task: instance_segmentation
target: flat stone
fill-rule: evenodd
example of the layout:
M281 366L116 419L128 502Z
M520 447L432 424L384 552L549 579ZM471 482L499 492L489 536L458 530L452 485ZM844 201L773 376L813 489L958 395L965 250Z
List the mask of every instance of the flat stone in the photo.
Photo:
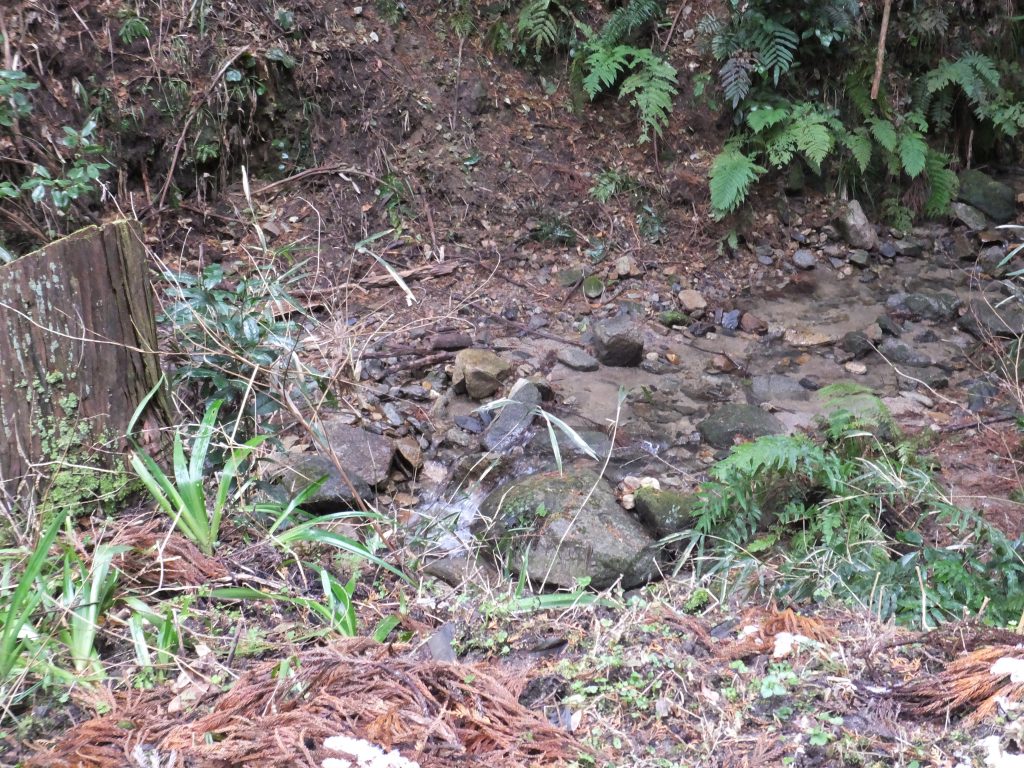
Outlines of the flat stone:
M856 331L852 331L845 334L839 341L837 345L840 349L856 358L864 357L874 351L874 345L864 332Z
M879 347L879 351L889 362L914 367L926 367L932 365L932 361L929 356L915 349L909 344L903 341L892 338L886 338Z
M630 314L622 314L617 316L601 320L594 324L592 344L596 358L604 365L615 367L635 367L643 360L644 344L640 325Z
M794 265L798 268L804 270L809 270L815 268L817 264L817 260L813 252L808 249L798 249L793 255L792 260Z
M973 231L978 231L985 230L989 225L989 221L983 212L972 206L966 203L960 202L953 202L951 205L951 212L956 220L961 222Z
M868 369L864 363L857 361L851 361L844 364L844 369L848 372L854 375L866 375Z
M598 361L584 350L573 346L566 346L559 349L556 355L556 359L565 366L576 371L591 372L598 370L599 366Z
M699 500L698 495L665 490L660 490L648 487L639 487L634 494L634 508L641 522L659 539L691 528L694 520L694 510Z
M978 339L985 340L992 336L1005 337L1016 337L1024 335L1024 311L1011 305L995 306L995 299L972 298L968 303L966 312L960 317L958 324L960 328Z
M800 348L807 348L826 345L834 341L834 337L812 329L802 328L792 328L786 330L784 334L784 339L786 343L792 346Z
M272 456L268 461L265 475L269 481L280 487L289 498L293 498L306 490L317 481L323 480L319 487L304 499L303 508L312 513L325 514L355 506L356 500L349 485L344 481L332 459L314 452L291 452ZM372 498L372 490L364 480L353 472L346 470L350 481L361 498L367 499Z
M932 321L946 321L954 319L957 315L961 303L958 297L952 293L938 292L920 292L916 293L899 293L889 296L886 302L886 306L889 310Z
M395 452L394 442L389 438L369 432L361 428L353 427L329 417L323 421L323 433L326 444L335 453L349 477L356 475L371 486L375 486L387 479Z
M753 401L757 403L785 401L802 401L808 399L809 393L796 379L780 374L754 375L751 380L750 390Z
M721 406L696 426L704 442L718 449L727 449L732 447L737 437L752 438L784 432L784 427L778 418L757 406L751 405L730 403Z
M755 334L763 334L767 332L768 328L767 322L749 312L744 312L740 319L740 328L745 332Z
M512 368L510 363L492 351L482 349L470 348L459 351L455 358L452 376L452 384L456 392L464 392L473 399L481 400L494 394L501 387L501 380L509 374Z
M869 265L870 261L870 255L867 250L855 249L850 251L848 258L849 263L853 264L860 267L865 267Z
M677 297L681 307L685 312L692 313L697 311L706 309L707 305L707 301L699 291L692 289L686 289L679 292Z

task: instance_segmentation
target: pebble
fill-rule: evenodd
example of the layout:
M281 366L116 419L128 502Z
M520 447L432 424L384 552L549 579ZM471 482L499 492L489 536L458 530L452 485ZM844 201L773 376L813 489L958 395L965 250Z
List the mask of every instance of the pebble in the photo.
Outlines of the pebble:
M867 366L863 363L856 361L851 361L844 364L844 369L849 373L856 375L865 375L867 372Z
M684 311L691 313L707 308L707 301L700 292L693 289L686 289L679 292L678 297L680 304Z
M808 249L798 249L793 255L792 260L795 266L804 270L809 270L815 267L817 262L814 253Z

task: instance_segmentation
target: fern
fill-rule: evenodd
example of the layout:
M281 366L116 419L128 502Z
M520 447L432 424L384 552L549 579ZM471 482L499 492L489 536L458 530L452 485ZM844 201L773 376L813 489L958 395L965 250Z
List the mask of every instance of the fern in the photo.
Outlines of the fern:
M645 132L649 129L660 136L673 106L673 99L677 92L676 87L676 69L649 49L636 49L633 55L632 66L634 71L621 85L619 91L620 97L630 97L630 103L636 108Z
M929 195L923 207L927 216L942 216L948 213L951 204L957 194L959 183L957 175L949 168L950 160L948 156L930 149L925 160L925 172L929 185Z
M583 79L583 86L588 96L592 100L600 93L612 87L616 82L623 71L628 68L634 49L629 46L617 46L607 47L598 45L593 47L585 58L586 74Z
M868 120L867 123L871 133L880 146L891 153L896 151L899 139L895 128L890 121L880 118L875 117Z
M615 10L608 19L599 33L600 42L604 45L617 45L627 40L634 31L659 20L664 13L664 0L629 0L629 2Z
M872 143L867 131L865 128L859 128L851 132L845 132L841 134L841 142L847 147L862 173L866 172L870 163L872 155Z
M554 10L560 7L551 0L530 0L521 7L516 28L519 37L530 42L537 53L555 48L559 37L559 23L555 16Z
M911 178L915 178L925 170L928 147L922 134L915 130L909 129L902 132L899 141L899 147L898 152L903 169Z
M752 129L754 133L759 133L785 120L790 114L790 110L786 107L782 106L770 107L760 107L754 106L747 113L746 119L748 126Z
M711 202L714 215L718 219L737 208L745 199L751 185L766 169L758 165L740 150L735 142L726 145L725 149L715 158L710 173Z
M729 58L719 71L720 83L726 98L730 101L734 109L738 107L739 103L749 95L751 84L751 78L750 74L753 67L746 58Z
M789 70L793 63L795 52L799 42L799 36L790 29L769 19L760 16L760 27L753 32L752 39L757 52L758 70L763 73L770 72L773 80L773 84L777 86L781 75Z

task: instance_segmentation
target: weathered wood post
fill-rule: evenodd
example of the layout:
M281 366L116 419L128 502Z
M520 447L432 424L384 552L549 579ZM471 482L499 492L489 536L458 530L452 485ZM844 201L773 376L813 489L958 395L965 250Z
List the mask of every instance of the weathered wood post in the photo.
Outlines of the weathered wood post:
M145 395L160 378L152 303L145 250L137 222L122 221L86 228L0 268L0 488L12 492L25 480L52 479L55 468L83 463L101 469L119 465L128 421Z

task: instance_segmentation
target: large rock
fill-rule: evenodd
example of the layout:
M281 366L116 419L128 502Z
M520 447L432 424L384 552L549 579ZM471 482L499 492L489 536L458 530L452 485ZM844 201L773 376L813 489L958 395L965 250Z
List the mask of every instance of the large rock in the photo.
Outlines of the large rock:
M592 344L595 355L601 363L608 366L623 367L638 366L643 359L644 343L640 325L630 314L626 313L614 317L601 320L594 324Z
M850 246L857 249L872 250L878 245L878 238L874 227L867 218L859 202L852 199L839 214L834 222L837 229Z
M896 293L888 297L886 304L887 308L894 311L932 321L948 321L955 318L961 305L961 301L956 295L946 292L919 292L917 293Z
M990 225L984 213L973 206L967 204L962 202L952 202L950 209L955 219L956 219L968 227L971 231L979 231L984 230Z
M926 354L916 349L906 342L893 338L885 338L879 347L879 352L888 362L913 367L927 367L933 364L932 359Z
M495 393L499 389L502 379L511 371L511 364L493 352L487 350L470 348L461 350L455 357L452 379L453 386L456 392L466 392L472 399L481 400Z
M497 488L482 503L476 532L503 556L516 573L524 572L533 584L567 588L575 587L580 579L589 579L592 587L605 588L621 578L623 587L628 588L647 581L657 572L655 541L640 523L619 506L609 485L592 470L576 469L560 474L553 472L536 474Z
M524 381L514 389L509 398L509 402L504 405L498 415L485 429L483 437L484 447L489 451L500 449L506 450L522 441L526 435L533 420L536 406L540 405L542 398L540 391L534 383Z
M353 507L356 501L347 483L343 480L334 463L329 457L311 452L296 452L276 455L270 458L266 470L266 478L280 488L291 499L322 479L323 483L303 501L302 508L312 513L323 514ZM371 489L363 479L354 473L349 473L349 478L361 498L371 498Z
M668 490L664 491L642 486L634 494L635 509L642 523L659 538L693 528L694 510L699 500L698 494L688 494Z
M331 451L337 456L346 473L352 478L356 476L371 486L379 485L388 477L395 451L395 445L391 439L341 422L340 420L328 418L323 421L324 453Z
M968 303L967 310L958 322L960 328L979 339L984 340L993 336L1008 337L1019 337L1024 335L1024 310L1011 304L996 306L995 301L982 298L973 298Z
M1006 223L1014 217L1016 210L1015 194L1011 187L998 181L978 170L973 169L961 172L958 198L985 213L997 223Z
M717 449L727 449L733 446L737 437L752 438L784 432L784 426L778 418L757 406L751 405L730 403L722 406L696 426L705 442Z

